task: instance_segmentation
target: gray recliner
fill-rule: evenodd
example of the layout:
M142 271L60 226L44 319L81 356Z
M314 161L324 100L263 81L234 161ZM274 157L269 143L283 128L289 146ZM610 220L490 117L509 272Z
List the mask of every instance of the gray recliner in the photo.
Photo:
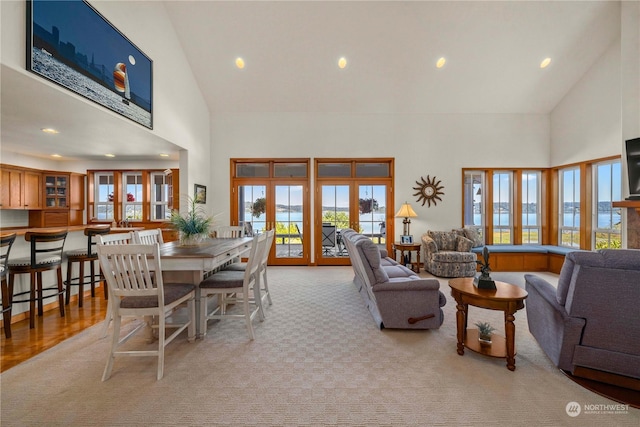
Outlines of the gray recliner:
M617 384L630 382L640 386L640 319L638 308L640 297L640 250L607 249L594 252L571 252L566 257L559 277L557 289L540 277L530 274L525 275L526 289L529 295L526 301L526 310L529 329L552 362L561 369L577 375Z

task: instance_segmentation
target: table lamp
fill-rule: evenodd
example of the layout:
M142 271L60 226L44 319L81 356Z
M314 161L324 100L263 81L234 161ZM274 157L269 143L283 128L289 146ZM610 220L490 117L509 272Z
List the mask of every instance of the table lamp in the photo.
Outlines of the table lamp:
M405 202L394 216L397 218L403 217L403 235L410 235L410 225L411 221L409 218L417 217L417 215L409 203Z

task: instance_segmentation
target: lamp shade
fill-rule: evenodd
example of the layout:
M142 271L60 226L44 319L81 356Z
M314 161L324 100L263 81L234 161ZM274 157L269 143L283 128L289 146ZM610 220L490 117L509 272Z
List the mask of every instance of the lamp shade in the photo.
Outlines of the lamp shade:
M396 212L395 217L401 217L410 218L417 217L417 215L413 209L412 208L410 204L405 202L401 207L397 213Z

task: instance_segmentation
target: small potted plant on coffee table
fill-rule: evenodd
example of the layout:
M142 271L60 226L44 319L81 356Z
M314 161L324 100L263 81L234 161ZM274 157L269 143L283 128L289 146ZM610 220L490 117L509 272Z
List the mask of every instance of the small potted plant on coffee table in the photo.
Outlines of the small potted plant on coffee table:
M479 341L481 345L490 345L492 342L491 337L494 330L495 332L495 328L491 326L489 322L477 322L474 324L478 327L479 335Z

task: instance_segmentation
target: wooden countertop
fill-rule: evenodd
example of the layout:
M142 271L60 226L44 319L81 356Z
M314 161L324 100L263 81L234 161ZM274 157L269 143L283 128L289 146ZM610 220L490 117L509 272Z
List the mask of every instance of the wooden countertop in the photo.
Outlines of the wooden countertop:
M63 227L34 228L24 227L10 227L2 228L0 231L3 234L12 233L16 233L16 235L21 236L27 232L42 231L63 230L65 229L70 232L79 231L84 231L85 228L90 227L108 227L108 225L100 224L87 224L85 225L78 225ZM112 227L110 232L115 233L133 231L139 231L144 229L144 227Z

